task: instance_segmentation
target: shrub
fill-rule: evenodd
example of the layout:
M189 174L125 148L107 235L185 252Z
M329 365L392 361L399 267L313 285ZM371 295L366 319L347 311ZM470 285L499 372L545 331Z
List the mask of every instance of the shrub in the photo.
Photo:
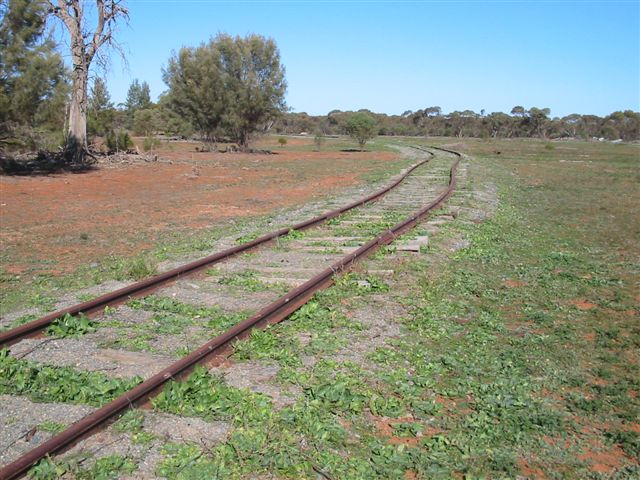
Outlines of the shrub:
M363 112L359 112L352 115L347 122L346 126L346 130L349 135L358 142L360 150L362 151L366 142L376 136L378 132L378 130L375 119Z
M317 151L320 151L322 146L326 140L321 131L317 131L314 137L314 141Z
M145 152L156 149L160 146L160 140L154 137L150 136L149 136L144 139L143 144L143 149Z
M107 147L110 152L119 151L124 151L128 150L134 146L133 142L130 137L127 131L123 130L113 131L114 130L107 132L106 139L105 138Z

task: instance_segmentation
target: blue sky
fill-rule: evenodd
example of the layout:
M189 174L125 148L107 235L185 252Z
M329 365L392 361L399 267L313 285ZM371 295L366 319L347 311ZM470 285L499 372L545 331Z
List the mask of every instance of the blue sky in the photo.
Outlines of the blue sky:
M184 46L195 46L221 31L236 35L255 33L274 38L279 47L288 83L287 103L295 111L323 115L333 109L354 110L362 108L393 114L438 104L445 112L465 109L509 112L514 105L549 107L553 117L575 113L604 115L616 110L640 110L640 1L627 1L249 1L129 0L130 23L118 32L129 62L126 69L115 58L106 76L113 101L122 102L133 78L149 82L153 99L166 89L160 74L172 51Z

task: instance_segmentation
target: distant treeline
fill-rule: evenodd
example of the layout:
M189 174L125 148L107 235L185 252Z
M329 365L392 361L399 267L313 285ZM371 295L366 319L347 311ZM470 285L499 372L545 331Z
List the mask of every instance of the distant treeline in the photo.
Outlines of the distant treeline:
M514 107L509 114L499 112L487 113L483 110L479 113L469 110L444 113L440 107L435 106L413 111L409 110L400 115L391 115L375 113L368 110L359 110L376 119L379 135L400 136L438 136L496 138L530 137L545 138L580 138L584 139L599 138L629 141L640 139L640 113L629 110L615 112L606 116L572 114L561 118L550 118L550 109L533 107L528 110L521 106ZM272 129L281 134L320 133L327 135L337 135L346 134L346 124L354 112L334 110L325 115L315 116L304 113L286 113L274 125Z
M202 139L209 148L216 148L217 141L237 142L241 149L248 149L250 137L264 133L299 134L304 132L317 138L328 135L356 134L360 145L373 135L480 137L599 138L628 141L640 140L640 113L630 110L614 112L604 117L576 114L551 119L549 108L515 106L509 113L465 110L443 113L439 105L395 115L386 115L363 110L356 112L331 111L326 115L315 116L288 111L285 101L287 82L275 41L255 34L237 38L222 33L195 47L184 47L172 54L161 74L168 90L155 102L151 101L149 85L144 81L134 80L130 86L125 103L115 105L111 100L108 86L99 74L89 81L87 65L72 71L67 68L47 26L49 17L61 9L50 9L47 2L32 0L12 0L8 2L0 1L0 153L19 151L58 151L61 145L71 152L85 151L88 138L94 149L126 150L132 146L130 133L147 138L143 148L153 149L160 132L168 136ZM82 1L66 2L69 13L80 15ZM111 0L111 6L117 9L120 2Z

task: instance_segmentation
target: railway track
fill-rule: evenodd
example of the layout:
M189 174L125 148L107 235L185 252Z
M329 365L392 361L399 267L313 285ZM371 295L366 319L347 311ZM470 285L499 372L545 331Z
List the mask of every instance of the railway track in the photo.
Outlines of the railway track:
M456 152L431 147L415 151L424 158L387 188L346 206L172 270L153 278L62 310L0 334L0 345L11 347L9 355L5 349L5 373L28 372L28 383L48 369L63 369L74 381L86 374L100 385L108 385L111 390L99 398L80 391L70 402L94 406L71 409L59 424L72 425L50 438L44 435L34 441L35 432L3 425L9 439L2 439L5 451L0 453L6 466L0 470L0 479L17 478L44 457L69 448L131 407L143 406L171 379L182 379L197 365L217 365L232 351L233 343L256 329L280 322L303 305L319 290L331 284L335 275L348 269L352 264L393 241L426 218L429 212L441 204L455 188L456 170L460 155ZM30 405L28 413L36 424L52 416L46 411L58 408L51 403L33 403L21 396L16 400ZM38 393L16 385L16 394L31 394L39 399L57 398L52 392ZM5 404L14 398L4 397ZM34 390L45 388L35 384ZM384 276L386 272L372 272Z

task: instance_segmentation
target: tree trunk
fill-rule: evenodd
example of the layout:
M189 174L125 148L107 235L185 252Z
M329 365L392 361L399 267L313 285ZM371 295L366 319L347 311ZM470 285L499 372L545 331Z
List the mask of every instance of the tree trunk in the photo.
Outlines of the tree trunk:
M73 61L72 88L69 113L69 117L68 136L65 148L67 155L72 159L74 163L80 164L84 163L85 157L87 150L87 103L88 66L82 47L78 45L73 47Z
M69 122L69 128L68 133L70 137L73 137L77 145L86 148L87 144L86 123L87 100L86 87L86 77L80 77L80 75L74 75L73 84L73 91L71 96L71 100Z
M240 146L243 151L248 151L249 141L249 133L247 129L242 129L240 135Z

